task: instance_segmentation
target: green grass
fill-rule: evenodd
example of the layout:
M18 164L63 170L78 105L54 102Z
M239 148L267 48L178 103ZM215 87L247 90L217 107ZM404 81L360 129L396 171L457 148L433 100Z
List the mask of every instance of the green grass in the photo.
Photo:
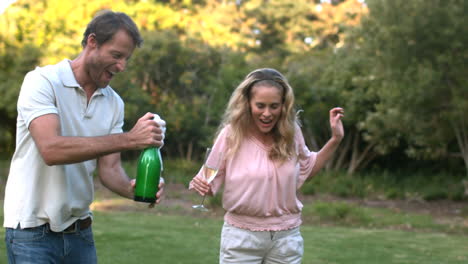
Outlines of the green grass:
M180 216L163 215L139 213L96 213L96 223L93 228L98 251L99 263L175 263L215 263L218 254L219 234L221 226L221 221Z
M364 207L350 202L313 200L304 204L303 215L304 223L301 229L305 243L304 264L464 264L468 262L468 206L462 207L457 221L441 222L426 214L410 213L391 209ZM162 205L150 211L141 206L136 210L124 206L124 211L119 211L118 206L108 211L95 211L94 233L100 263L144 263L175 264L218 263L219 240L223 217L194 214L180 204L169 206ZM348 176L343 173L322 173L307 183L302 190L305 193L325 193L345 197L367 197L434 200L439 199L457 199L457 193L461 192L455 179L446 175L418 175L410 176L384 173ZM186 186L200 166L197 162L179 161L165 161L165 169L164 176L168 184L181 183ZM193 203L200 201L200 196L190 193L166 192L167 198L188 200ZM221 194L205 201L211 208L221 205ZM0 162L0 186L6 177L8 165ZM116 198L98 190L95 199L101 201ZM6 263L5 243L0 243L0 263ZM135 167L135 162L125 162L124 165L131 177ZM4 230L0 228L0 240L4 238ZM0 210L0 221L3 221L2 210Z
M172 215L157 213L110 211L112 212L95 212L95 220L93 226L98 255L99 263L123 263L196 264L217 263L219 247L219 241L222 219L199 216L192 216ZM305 243L305 251L303 264L404 264L416 264L420 263L429 264L460 264L468 262L468 236L462 235L452 235L436 232L414 232L367 228L358 228L302 225L301 230ZM0 243L0 263L6 260L4 243ZM4 230L0 230L0 235L4 237Z
M468 235L468 226L460 220L456 221L452 219L451 223L440 223L434 219L431 215L403 212L398 212L394 210L385 208L376 208L364 207L354 204L343 202L329 202L317 201L311 204L307 204L303 209L302 216L304 223L312 225L331 225L361 228L399 229L422 232L440 232L453 234ZM463 211L459 219L467 219Z
M468 260L468 237L458 236L451 236L434 233L417 233L401 231L345 228L325 228L305 226L301 229L305 240L305 252L304 263L324 264L326 263L361 264L394 264L398 263L413 264L443 264L466 263Z

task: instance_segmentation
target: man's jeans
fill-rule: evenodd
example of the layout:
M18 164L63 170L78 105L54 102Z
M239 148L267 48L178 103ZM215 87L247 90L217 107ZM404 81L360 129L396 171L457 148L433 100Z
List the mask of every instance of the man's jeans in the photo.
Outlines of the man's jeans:
M7 250L9 264L92 264L97 263L96 251L93 238L92 227L70 233L58 232L52 232L47 224L35 228L19 229L6 228L5 239Z

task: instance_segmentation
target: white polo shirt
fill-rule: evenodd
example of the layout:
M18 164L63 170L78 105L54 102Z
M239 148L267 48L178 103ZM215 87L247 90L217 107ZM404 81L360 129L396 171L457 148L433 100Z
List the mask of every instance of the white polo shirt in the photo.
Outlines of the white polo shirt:
M35 227L49 222L52 231L61 231L75 221L91 215L89 207L94 197L93 173L96 167L96 160L91 160L74 164L49 166L45 164L32 138L28 128L33 119L46 114L58 114L60 121L62 136L100 136L115 133L122 133L124 114L124 103L118 94L109 86L97 90L93 95L88 104L85 92L79 85L74 76L69 60L64 60L57 64L37 68L26 75L20 91L17 107L18 114L17 121L16 149L12 159L5 192L4 209L4 227L15 228L20 224L21 228Z

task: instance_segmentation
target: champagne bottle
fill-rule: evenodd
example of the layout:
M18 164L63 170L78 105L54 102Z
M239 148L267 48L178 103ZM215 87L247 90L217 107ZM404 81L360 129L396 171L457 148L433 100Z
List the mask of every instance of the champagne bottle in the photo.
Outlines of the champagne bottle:
M159 184L162 166L162 161L160 152L159 148L151 147L146 149L141 153L138 161L136 181L136 185L134 195L134 200L140 202L155 203L156 199L155 195L157 194Z

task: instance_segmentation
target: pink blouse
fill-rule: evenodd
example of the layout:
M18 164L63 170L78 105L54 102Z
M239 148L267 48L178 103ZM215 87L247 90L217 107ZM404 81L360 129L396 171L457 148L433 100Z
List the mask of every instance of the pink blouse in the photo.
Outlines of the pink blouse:
M285 230L297 227L302 223L301 218L302 203L298 200L296 192L310 175L316 160L317 153L310 151L304 143L304 139L299 127L296 128L295 140L298 157L281 163L268 159L269 148L253 137L247 138L241 145L237 153L231 158L224 161L216 177L211 184L213 193L218 192L224 183L223 207L226 211L224 219L229 224L236 227L256 231L274 231ZM216 140L208 160L208 164L219 156L220 152L227 153L228 146L226 141L228 133L232 130L227 125L221 132ZM202 177L201 171L194 177Z

